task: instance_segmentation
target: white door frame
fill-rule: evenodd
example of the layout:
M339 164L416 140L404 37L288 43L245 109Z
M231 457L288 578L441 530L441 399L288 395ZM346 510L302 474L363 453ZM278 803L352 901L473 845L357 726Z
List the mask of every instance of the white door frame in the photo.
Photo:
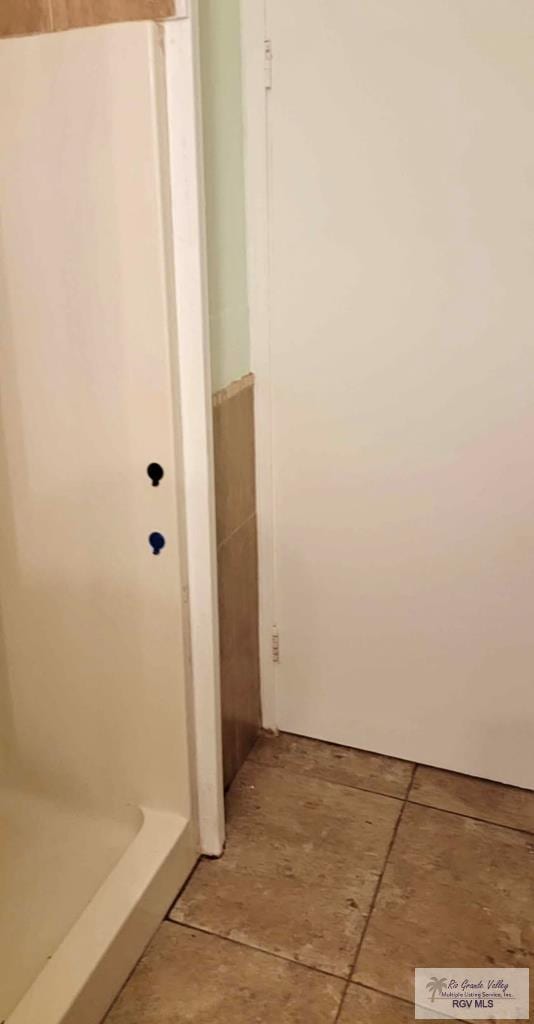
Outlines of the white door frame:
M276 707L275 670L272 654L273 627L277 625L274 564L274 512L272 466L272 423L269 276L269 197L268 100L266 88L271 71L271 61L266 58L266 38L264 0L241 0L241 34L246 212L247 261L252 371L255 375L255 419L257 507L259 562L259 621L262 719L264 728L276 730L278 724Z
M182 0L176 18L163 25L166 59L167 105L173 240L174 287L176 299L178 349L174 363L178 377L184 473L192 682L192 772L197 801L200 852L210 855L221 855L224 842L224 816L219 663L216 544L212 428L212 397L208 316L201 120L198 49L198 13L196 0L190 0L189 6Z

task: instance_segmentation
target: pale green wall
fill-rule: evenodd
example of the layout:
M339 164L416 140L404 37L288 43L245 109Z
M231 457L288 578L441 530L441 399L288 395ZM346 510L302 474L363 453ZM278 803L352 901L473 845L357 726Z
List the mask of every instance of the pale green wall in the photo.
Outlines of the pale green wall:
M241 69L239 0L199 0L200 16L200 40L208 257L208 277L213 390L217 390L248 372L250 368L250 356L247 296Z

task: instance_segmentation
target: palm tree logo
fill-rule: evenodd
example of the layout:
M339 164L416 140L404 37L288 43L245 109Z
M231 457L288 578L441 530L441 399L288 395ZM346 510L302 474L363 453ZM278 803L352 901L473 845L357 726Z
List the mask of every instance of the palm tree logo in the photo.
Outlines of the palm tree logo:
M431 992L431 1002L433 1003L435 999L436 995L442 995L444 986L448 978L438 978L434 975L427 984L426 987L429 992Z

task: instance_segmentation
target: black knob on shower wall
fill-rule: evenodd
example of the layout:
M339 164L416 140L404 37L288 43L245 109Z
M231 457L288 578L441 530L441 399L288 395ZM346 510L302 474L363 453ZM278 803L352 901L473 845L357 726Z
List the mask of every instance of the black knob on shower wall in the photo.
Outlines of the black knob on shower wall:
M159 532L154 532L149 535L149 543L152 549L154 555L159 555L160 551L164 548L166 542L164 536Z
M152 482L152 486L158 487L160 482L164 475L164 471L161 465L157 463L151 463L147 468L147 473Z

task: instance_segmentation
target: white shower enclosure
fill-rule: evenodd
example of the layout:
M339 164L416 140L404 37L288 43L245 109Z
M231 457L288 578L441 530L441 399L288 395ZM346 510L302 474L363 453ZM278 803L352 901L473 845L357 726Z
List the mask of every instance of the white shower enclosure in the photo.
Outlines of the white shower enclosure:
M4 41L0 45L0 610L0 1021L18 1024L96 1024L191 869L198 854L188 667L187 559L170 196L164 53L160 28L149 22ZM146 470L153 462L164 472L156 487Z

